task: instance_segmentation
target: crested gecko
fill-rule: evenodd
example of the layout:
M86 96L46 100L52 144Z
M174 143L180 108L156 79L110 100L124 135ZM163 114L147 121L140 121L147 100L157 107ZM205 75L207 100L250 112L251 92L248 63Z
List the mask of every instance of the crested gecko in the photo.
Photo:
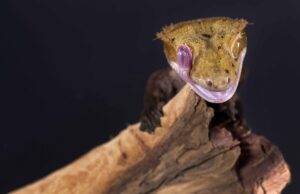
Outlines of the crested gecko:
M144 99L144 109L141 116L141 122L140 129L144 131L153 132L156 126L160 126L160 118L163 114L162 109L163 105L169 100L187 83L198 95L209 103L224 103L231 99L237 88L240 78L247 45L247 39L245 31L248 22L243 19L234 19L226 17L213 17L211 18L200 19L181 22L164 27L162 31L157 34L157 38L163 42L165 56L171 68L164 69L157 72L150 76L146 89Z

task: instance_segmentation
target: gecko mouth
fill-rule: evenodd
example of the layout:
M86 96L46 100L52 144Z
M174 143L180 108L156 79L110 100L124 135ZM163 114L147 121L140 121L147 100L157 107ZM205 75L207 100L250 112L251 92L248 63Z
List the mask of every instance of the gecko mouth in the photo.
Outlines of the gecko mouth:
M209 102L216 103L221 103L225 102L231 98L234 94L236 90L238 85L238 81L236 81L236 82L230 85L227 89L220 91L213 91L205 88L198 84L194 83L188 83L196 93L207 101Z
M196 93L205 100L212 103L222 103L228 101L234 94L237 88L239 82L244 59L246 52L246 48L244 48L241 53L238 60L240 64L239 67L240 67L238 72L237 79L237 80L224 90L220 91L211 90L207 89L202 86L198 84L190 78L189 73L189 71L187 70L180 69L178 65L174 62L170 63L173 68L177 71L182 79L187 82Z

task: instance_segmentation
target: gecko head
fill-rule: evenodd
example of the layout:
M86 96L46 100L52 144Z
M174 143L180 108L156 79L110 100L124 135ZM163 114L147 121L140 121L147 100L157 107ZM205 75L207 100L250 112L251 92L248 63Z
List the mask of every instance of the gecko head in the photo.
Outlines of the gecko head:
M246 52L246 40L245 29L248 21L242 19L220 18L210 18L206 19L183 22L165 27L162 32L158 33L158 37L164 42L164 50L169 63L174 70L179 74L182 79L188 83L197 94L206 100L213 103L221 103L230 99L235 92L239 82L244 59Z

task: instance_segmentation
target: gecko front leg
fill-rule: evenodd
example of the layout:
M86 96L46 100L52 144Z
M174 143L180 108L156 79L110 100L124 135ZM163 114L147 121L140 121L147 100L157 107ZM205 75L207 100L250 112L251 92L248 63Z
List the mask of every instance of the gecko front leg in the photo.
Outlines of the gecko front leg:
M160 119L163 114L162 107L173 97L177 94L179 90L183 87L185 83L179 76L175 71L168 67L169 68L162 69L155 72L151 75L147 83L144 95L144 108L141 115L140 120L141 124L140 126L140 130L150 132L148 133L153 133L156 127L161 126Z

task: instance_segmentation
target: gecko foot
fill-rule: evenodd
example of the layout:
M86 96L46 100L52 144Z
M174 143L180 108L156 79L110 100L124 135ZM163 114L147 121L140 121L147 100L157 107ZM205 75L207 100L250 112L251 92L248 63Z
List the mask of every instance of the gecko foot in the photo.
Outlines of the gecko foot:
M160 121L160 117L164 115L163 114L162 111L156 110L155 110L142 114L140 123L140 130L143 131L150 133L154 133L156 127L160 127L161 125Z

